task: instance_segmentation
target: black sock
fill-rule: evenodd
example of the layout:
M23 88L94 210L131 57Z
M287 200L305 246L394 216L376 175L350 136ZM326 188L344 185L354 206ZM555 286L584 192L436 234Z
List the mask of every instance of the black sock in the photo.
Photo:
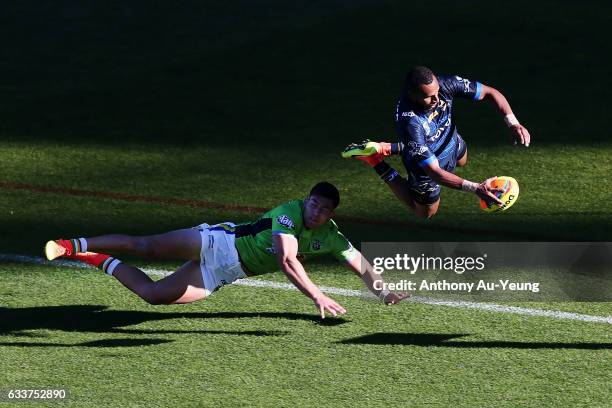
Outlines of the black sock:
M396 178L399 174L399 173L388 164L383 161L374 166L374 169L383 181L388 182L389 182Z
M383 175L392 169L389 164L384 161L382 161L374 166L374 170L376 171L379 176L383 177Z

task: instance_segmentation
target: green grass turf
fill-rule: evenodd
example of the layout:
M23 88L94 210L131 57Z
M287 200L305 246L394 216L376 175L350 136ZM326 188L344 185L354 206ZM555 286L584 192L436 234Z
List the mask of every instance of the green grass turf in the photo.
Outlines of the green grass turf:
M405 303L395 307L385 307L374 301L336 296L349 311L347 316L320 323L310 302L298 292L229 286L205 301L179 306L149 306L123 288L118 282L93 270L11 264L3 264L1 276L0 340L4 367L0 382L8 386L51 386L69 389L71 403L77 406L190 406L245 405L252 406L295 405L302 406L325 405L347 406L357 404L428 406L437 405L470 406L572 406L576 405L603 406L608 402L612 343L608 325L549 319ZM348 285L357 278L337 274L334 279ZM324 268L315 269L313 276L318 280L328 273Z
M612 241L612 219L610 199L612 166L608 108L612 87L604 86L610 70L609 2L532 2L524 0L501 4L482 1L422 3L391 1L340 1L286 2L269 0L262 2L42 2L0 5L0 33L4 58L0 59L0 182L207 201L229 205L271 207L289 199L303 197L313 184L323 178L338 184L343 200L338 212L340 227L355 244L365 241ZM322 326L312 319L312 306L298 293L230 286L208 301L183 307L149 308L106 277L82 271L2 264L0 276L1 334L3 364L0 385L47 385L50 378L71 389L75 406L310 405L367 405L542 406L605 406L610 399L610 350L578 349L582 343L610 342L608 326L411 304L389 309L358 299L342 299L351 312L345 324ZM495 175L513 175L522 187L518 203L505 214L488 215L480 211L473 195L444 190L439 214L431 221L418 220L404 209L372 172L359 163L339 159L339 152L347 143L365 138L394 140L392 114L404 73L414 64L427 64L439 73L456 73L503 90L520 120L533 134L530 149L512 149L499 114L488 104L459 101L456 106L457 125L469 148L469 164L457 174L476 181ZM148 234L207 222L251 220L257 215L228 210L64 195L0 188L0 252L39 255L46 239L117 232ZM337 267L324 263L308 267L320 284L358 288L359 282ZM523 306L610 316L609 303L528 303ZM371 339L387 344L346 344L341 342L377 333L395 333ZM465 334L439 346L435 339L447 335ZM365 217L380 224L348 221L342 217ZM39 308L20 315L14 308ZM285 281L278 273L263 278ZM468 348L450 342L473 342Z

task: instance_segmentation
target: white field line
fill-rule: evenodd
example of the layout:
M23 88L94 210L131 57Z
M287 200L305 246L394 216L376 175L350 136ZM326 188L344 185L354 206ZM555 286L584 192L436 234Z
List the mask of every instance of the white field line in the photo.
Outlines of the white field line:
M414 296L407 300L416 303L461 308L476 309L480 310L558 319L612 324L612 316L598 316L551 310L535 309L530 308L464 301L459 301L427 298L427 297ZM0 254L0 261L57 266L65 266L90 269L94 267L76 261L64 260L49 261L41 257L37 257L9 254ZM250 279L246 278L234 282L233 284L252 287L261 287L297 291L296 287L288 283L272 281ZM363 291L332 287L320 286L321 290L326 293L351 297L374 297L364 295ZM142 268L145 273L155 276L166 276L174 272L172 271Z

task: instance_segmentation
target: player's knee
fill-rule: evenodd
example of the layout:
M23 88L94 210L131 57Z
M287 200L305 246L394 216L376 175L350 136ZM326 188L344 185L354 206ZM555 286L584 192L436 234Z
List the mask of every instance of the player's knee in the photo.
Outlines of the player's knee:
M157 305L164 304L158 299L157 299L150 297L143 297L143 301L144 299L148 304L153 305Z
M140 296L143 300L149 304L154 305L159 305L172 303L167 301L167 299L161 294L156 289L154 285L150 285L145 288L140 294Z
M134 240L134 249L140 254L145 257L150 258L156 258L158 255L158 251L157 246L152 238L148 237L139 237Z
M435 210L431 210L417 211L416 213L418 217L425 219L430 219L437 213L437 209Z
M464 167L467 163L468 159L467 150L464 155L457 161L457 167Z
M430 219L437 213L439 200L438 202L434 203L435 204L424 206L426 205L417 205L414 210L415 210L415 214L419 217L425 219Z
M157 298L153 298L146 301L151 305L167 305L172 303L170 302L169 302L164 299Z

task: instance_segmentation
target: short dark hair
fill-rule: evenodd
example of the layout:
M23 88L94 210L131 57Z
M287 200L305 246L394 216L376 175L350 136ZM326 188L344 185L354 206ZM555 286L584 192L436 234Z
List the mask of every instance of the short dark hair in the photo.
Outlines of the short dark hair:
M405 85L405 91L410 91L417 90L420 85L427 85L432 83L434 78L434 74L430 68L423 66L416 66L411 68L406 76Z
M309 196L316 195L327 198L332 200L334 210L339 204L340 200L340 195L338 189L332 184L326 181L323 181L316 184L310 191Z

